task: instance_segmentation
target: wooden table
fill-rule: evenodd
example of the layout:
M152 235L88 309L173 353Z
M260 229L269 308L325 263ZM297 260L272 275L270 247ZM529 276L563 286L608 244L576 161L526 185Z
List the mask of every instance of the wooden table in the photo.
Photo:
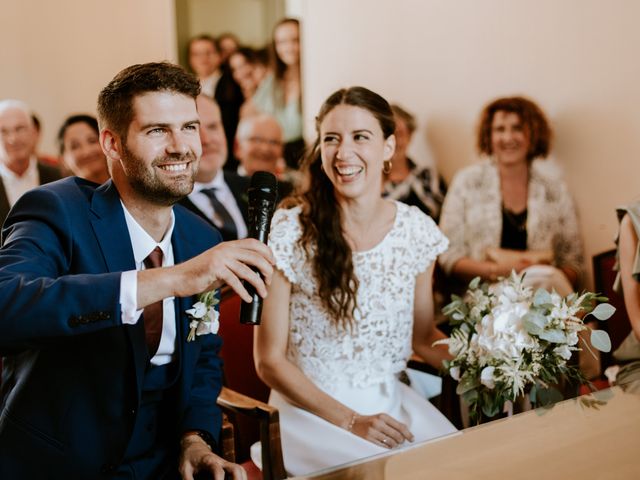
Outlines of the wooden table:
M640 394L625 392L619 386L593 394L564 401L549 409L538 409L468 429L446 437L305 477L295 477L301 479L328 480L346 479L353 480L411 480L418 479L477 480L528 479L543 480L552 479L575 480L594 479L603 480L640 479Z

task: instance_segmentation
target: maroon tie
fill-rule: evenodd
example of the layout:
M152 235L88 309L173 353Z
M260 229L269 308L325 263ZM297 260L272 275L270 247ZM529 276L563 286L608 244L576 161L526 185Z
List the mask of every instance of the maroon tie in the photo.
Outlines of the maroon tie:
M163 322L163 301L161 300L146 306L143 310L143 317L146 341L150 357L153 357L157 351L161 338ZM161 267L163 254L161 248L157 247L144 259L144 264L147 269Z

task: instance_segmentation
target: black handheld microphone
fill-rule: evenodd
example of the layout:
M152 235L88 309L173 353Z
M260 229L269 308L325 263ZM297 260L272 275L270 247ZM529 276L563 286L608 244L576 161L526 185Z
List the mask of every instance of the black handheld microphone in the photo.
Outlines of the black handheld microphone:
M257 239L266 244L270 228L271 219L274 212L277 198L277 179L271 172L259 171L253 174L248 191L248 237ZM261 320L262 299L251 284L245 280L243 284L252 299L252 303L242 302L240 314L240 322L244 324L259 325ZM252 269L257 272L256 268Z

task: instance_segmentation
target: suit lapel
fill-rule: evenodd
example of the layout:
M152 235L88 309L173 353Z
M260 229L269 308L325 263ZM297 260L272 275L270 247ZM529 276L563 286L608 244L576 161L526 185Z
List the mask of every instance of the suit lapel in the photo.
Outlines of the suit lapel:
M186 342L189 331L189 320L188 316L185 312L194 304L194 297L186 297L184 298L175 298L176 332L175 358L179 363L179 368L181 372L186 368L191 369L195 362L199 350L196 346L197 342ZM184 229L181 212L176 208L174 208L175 218L175 224L172 239L172 244L174 256L174 263L178 264L192 258L195 254L190 247L191 243L187 233ZM180 378L184 379L186 375L181 375Z
M91 203L91 209L94 216L91 221L94 232L102 253L107 272L122 272L136 269L135 261L129 233L118 193L115 186L110 180L95 190ZM144 329L139 325L124 327L131 344L136 372L137 392L141 392L144 374L148 358L144 337Z
M0 177L0 227L2 225L9 212L10 208L9 202L7 197L5 188L2 180Z

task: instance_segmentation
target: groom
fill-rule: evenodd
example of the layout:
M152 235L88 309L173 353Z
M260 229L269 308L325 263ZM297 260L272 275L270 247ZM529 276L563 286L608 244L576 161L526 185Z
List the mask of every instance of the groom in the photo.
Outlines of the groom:
M266 246L252 239L221 243L219 232L175 203L190 193L201 153L198 114L195 101L200 89L198 81L177 66L166 63L151 63L125 68L101 91L98 101L101 145L108 159L112 180L98 187L76 176L27 192L14 207L5 224L0 251L0 354L4 355L0 423L0 478L124 478L147 479L178 478L191 479L195 472L208 472L221 479L225 471L237 478L245 478L242 469L213 454L222 418L215 402L221 386L220 339L214 334L197 335L194 341L187 341L190 319L186 313L200 293L228 284L245 299L250 299L241 282L247 280L266 296L265 283L249 268L255 265L269 282L274 258Z

